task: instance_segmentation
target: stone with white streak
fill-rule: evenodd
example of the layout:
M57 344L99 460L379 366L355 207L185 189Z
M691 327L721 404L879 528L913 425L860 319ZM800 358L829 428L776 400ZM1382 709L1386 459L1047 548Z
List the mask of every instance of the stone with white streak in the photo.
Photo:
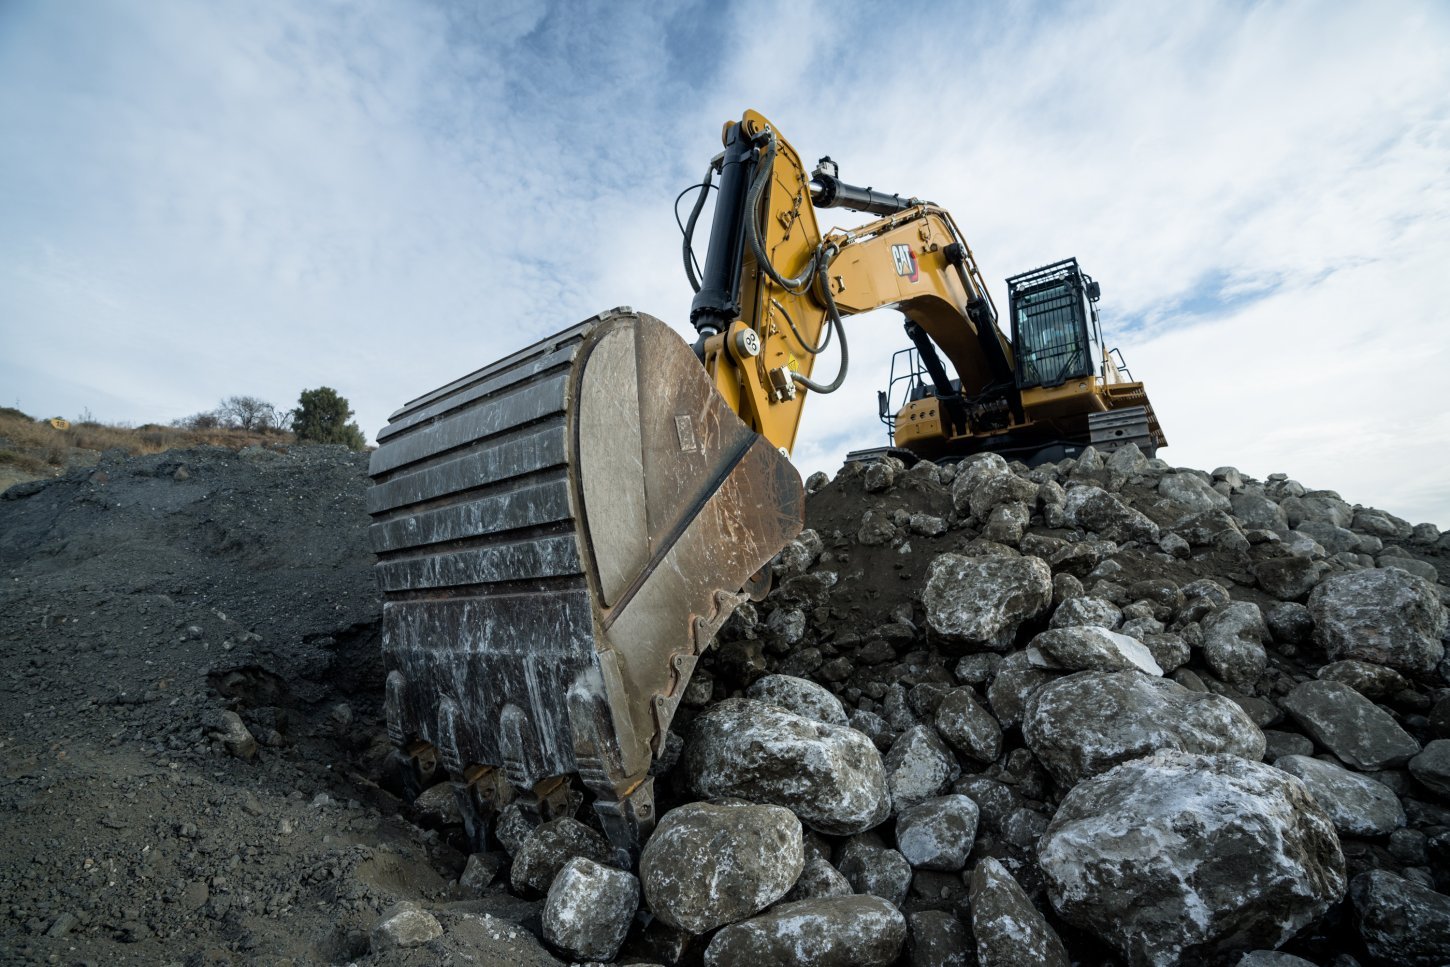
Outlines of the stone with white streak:
M1068 967L1070 959L1061 939L1034 906L1014 877L994 858L986 858L977 864L969 879L971 916L979 963L984 967Z
M1117 950L1131 967L1228 962L1238 953L1280 945L1339 901L1346 889L1344 859L1331 821L1298 780L1273 767L1234 756L1165 751L1123 765L1077 786L1063 801L1041 841L1038 856L1053 906L1064 919L1094 934Z
M800 875L805 862L801 824L789 810L778 806L694 802L667 812L641 853L639 869L645 900L651 912L669 925L697 934L749 917L783 897Z
M1052 575L1047 563L1035 557L969 557L944 552L932 561L922 599L928 627L935 636L946 642L1003 651L1010 646L1021 623L1037 616L1050 605L1052 597Z
M1218 694L1191 691L1176 682L1132 671L1076 673L1043 686L1028 699L1023 725L1023 735L1035 756L1061 786L1068 789L1084 778L1102 773L1118 764L1162 750L1208 753L1227 752L1258 761L1265 751L1265 736L1238 704Z
M907 929L904 916L889 902L878 897L859 895L808 900L783 904L758 917L723 928L711 940L704 954L706 967L756 967L791 964L819 967L885 967L896 962L906 941Z
M1384 784L1345 769L1333 763L1303 755L1286 755L1275 759L1274 765L1301 780L1314 798L1325 810L1340 833L1357 836L1385 836L1406 824L1406 814L1397 796Z
M884 764L878 749L866 735L854 729L830 725L751 699L728 699L710 708L695 721L682 756L692 789L703 798L735 796L758 803L770 803L791 809L806 825L829 835L851 835L873 827L890 816L891 803Z
M598 864L577 856L566 864L550 886L542 915L542 926L545 939L557 948L580 960L593 961L609 961L615 957L624 941L639 903L639 883L632 874Z
M1048 669L1074 671L1115 671L1133 669L1152 675L1162 675L1162 670L1147 647L1133 637L1101 627L1088 626L1052 628L1033 637L1028 649L1029 660L1034 666Z
M1433 671L1446 654L1441 640L1447 629L1447 614L1433 585L1421 578L1396 569L1350 571L1322 581L1309 597L1309 607L1315 622L1315 638L1332 660L1355 659L1385 665L1409 675L1424 675Z

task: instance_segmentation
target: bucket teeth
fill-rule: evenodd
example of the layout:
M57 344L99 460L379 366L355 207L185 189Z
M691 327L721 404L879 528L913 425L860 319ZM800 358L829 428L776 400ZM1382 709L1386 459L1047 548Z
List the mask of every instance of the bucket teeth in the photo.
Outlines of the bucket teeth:
M383 634L389 734L401 746L431 745L456 783L501 767L515 789L530 790L551 777L580 775L619 848L632 849L653 820L646 772L702 645L701 633L719 626L739 598L735 593L800 529L803 498L799 478L787 460L729 411L684 340L650 316L615 309L415 400L393 414L372 457L368 505L378 581L385 597Z

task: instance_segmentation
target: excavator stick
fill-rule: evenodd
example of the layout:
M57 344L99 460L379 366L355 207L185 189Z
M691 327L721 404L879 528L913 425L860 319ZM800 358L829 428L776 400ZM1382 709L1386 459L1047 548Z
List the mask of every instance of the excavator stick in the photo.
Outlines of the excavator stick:
M441 768L452 782L476 846L483 846L491 816L512 798L541 820L570 802L573 774L594 794L597 815L616 850L635 852L653 824L651 759L662 751L672 717L700 653L744 596L740 591L802 527L803 494L799 476L782 452L744 425L719 396L691 348L662 322L624 308L602 314L412 401L392 415L371 458L370 533L381 591L389 737L421 773Z

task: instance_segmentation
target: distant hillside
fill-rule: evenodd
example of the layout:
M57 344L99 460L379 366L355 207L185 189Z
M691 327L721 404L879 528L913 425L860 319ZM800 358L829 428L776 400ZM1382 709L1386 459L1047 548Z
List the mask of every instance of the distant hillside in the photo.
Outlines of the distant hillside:
M210 445L238 449L252 445L293 443L293 434L283 430L252 431L230 428L190 429L152 424L135 427L91 421L72 423L62 429L54 427L49 420L34 418L15 408L0 406L0 492L15 483L56 476L70 467L95 465L103 451L120 450L132 455L151 454L174 449Z

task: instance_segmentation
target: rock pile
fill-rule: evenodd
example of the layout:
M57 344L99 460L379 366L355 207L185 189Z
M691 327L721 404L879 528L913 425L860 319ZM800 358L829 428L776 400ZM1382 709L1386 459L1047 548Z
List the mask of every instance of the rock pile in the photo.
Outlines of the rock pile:
M884 461L809 481L808 530L781 555L771 596L737 611L698 670L675 726L684 743L677 763L657 776L663 817L640 862L640 918L620 954L670 963L961 964L1193 964L1300 958L1311 963L1441 963L1450 959L1450 755L1450 665L1445 656L1450 538L1278 476L1259 483L1228 467L1210 474L1174 469L1131 448L1032 469L983 455L952 468ZM606 947L554 945L573 957ZM580 882L581 904L603 888Z
M512 806L497 817L490 851L471 852L447 784L405 805L384 791L385 736L361 463L339 453L182 454L107 463L102 472L9 491L0 505L1 623L0 721L14 767L0 786L10 823L0 873L19 960L426 963L430 962L903 965L1232 964L1436 965L1450 962L1450 663L1445 658L1450 537L1276 475L1258 482L1227 466L1210 473L1175 468L1128 448L1031 469L986 455L949 468L887 460L808 480L807 530L779 556L769 597L738 608L696 668L655 771L659 822L636 863L622 869L580 795L546 823Z

